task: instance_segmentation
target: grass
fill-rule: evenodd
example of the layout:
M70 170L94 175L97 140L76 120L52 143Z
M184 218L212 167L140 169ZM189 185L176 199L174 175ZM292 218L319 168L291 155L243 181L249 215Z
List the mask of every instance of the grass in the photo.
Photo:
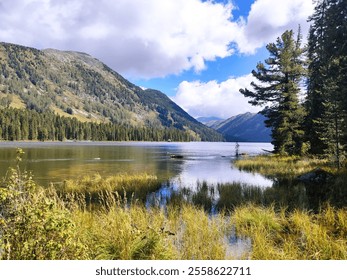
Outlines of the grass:
M58 187L58 193L64 194L83 195L86 199L86 201L97 203L101 202L103 196L107 193L113 193L116 195L121 195L126 194L128 199L133 198L145 201L147 193L153 192L159 189L161 185L160 181L158 180L156 176L145 174L120 174L103 178L99 173L91 176L85 176L77 180L65 180L62 186Z
M293 156L288 156L269 155L265 156L260 156L243 158L239 160L235 161L234 165L241 170L259 173L265 176L273 178L284 177L292 177L309 172L317 168L321 168L329 172L337 172L334 168L330 166L328 160L309 158L305 158Z
M146 175L121 175L103 178L99 175L68 181L58 190L52 186L46 189L36 185L29 174L20 172L18 163L21 159L19 150L17 154L17 169L12 169L0 184L0 259L91 259L95 260L164 259L191 259L202 260L231 259L240 253L232 251L228 240L236 234L242 240L251 240L251 251L242 253L240 258L261 259L295 259L304 260L347 259L347 208L333 208L328 204L315 213L298 209L289 211L288 208L250 204L242 205L236 203L248 196L257 196L241 185L218 186L220 195L224 197L219 208L226 209L231 205L230 210L222 210L212 215L203 208L203 202L216 194L203 182L198 189L200 194L193 195L186 201L181 201L177 204L169 203L166 208L148 207L136 198L137 193L158 188L156 177ZM99 207L90 207L88 197ZM129 200L128 193L134 193Z
M223 215L218 215L212 218L205 212L201 209L186 205L182 209L174 208L170 208L166 213L161 209L155 208L147 209L142 205L131 205L131 207L123 207L116 202L111 208L107 209L104 208L96 212L80 211L74 212L74 220L80 232L79 235L83 244L88 244L89 259L220 259L231 258L227 254L227 243L224 238L230 227Z
M64 197L53 188L45 189L36 186L28 176L25 180L16 173L2 185L1 192L2 217L0 231L2 236L7 237L0 241L0 258L7 259L126 259L232 259L234 255L229 246L228 239L236 228L238 238L250 238L252 243L251 252L245 252L244 257L254 259L347 259L347 210L327 206L316 214L298 210L290 212L285 209L277 210L273 207L265 207L250 205L234 207L232 212L221 211L212 216L201 207L183 202L178 206L169 204L166 209L157 207L147 208L143 203L120 196L115 196L113 191L106 188L106 182L118 182L115 178L107 180L87 180L76 182L73 186L84 186L83 191L70 188ZM98 201L103 201L101 206L90 210L84 198L85 191L98 187L98 181L104 184L104 190ZM22 192L15 191L20 184Z
M347 234L346 227L347 209L335 209L329 206L323 209L317 214L301 211L296 211L288 213L283 209L278 212L269 207L265 208L250 205L242 207L236 209L233 215L233 221L240 236L249 236L252 240L252 247L251 258L264 260L268 259L305 260L314 260L347 259Z

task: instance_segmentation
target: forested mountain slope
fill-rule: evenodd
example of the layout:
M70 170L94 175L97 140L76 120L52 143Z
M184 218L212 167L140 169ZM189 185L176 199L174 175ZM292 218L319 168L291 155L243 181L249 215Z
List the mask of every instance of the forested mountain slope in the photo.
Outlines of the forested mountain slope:
M223 140L219 134L198 122L162 93L152 89L144 90L130 82L101 62L85 53L53 50L53 49L40 50L7 43L0 43L0 108L5 109L9 107L31 110L41 113L51 112L62 117L76 117L77 121L117 125L125 127L138 128L152 128L158 130L167 128L180 130L190 134L192 139L199 140Z
M229 141L234 141L257 142L271 142L271 130L264 125L265 118L263 115L251 113L239 114L241 115L234 116L226 120L215 121L207 122L206 125L214 129L222 134Z

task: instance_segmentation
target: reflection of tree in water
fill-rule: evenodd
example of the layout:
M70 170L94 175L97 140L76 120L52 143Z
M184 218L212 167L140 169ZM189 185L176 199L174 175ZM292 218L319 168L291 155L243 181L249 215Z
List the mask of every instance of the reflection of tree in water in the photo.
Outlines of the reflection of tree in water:
M121 173L133 174L144 173L157 176L160 181L164 181L172 177L176 176L181 172L183 161L172 161L167 154L167 148L158 146L153 147L117 145L106 143L48 143L25 143L23 149L26 153L21 164L22 168L33 173L35 182L43 186L47 186L52 182L56 183L61 182L67 179L77 179L86 175L90 175L99 174L103 176L109 176ZM7 169L14 164L16 145L13 143L13 147L1 148L0 171L0 178L4 176Z
M240 205L251 204L265 206L273 206L277 209L284 208L290 211L298 209L303 210L320 211L318 210L328 202L331 206L339 207L343 207L347 206L347 189L343 185L338 182L327 184L311 184L300 182L294 180L282 179L276 181L272 187L267 188L241 183L233 183L210 185L206 182L198 183L195 191L190 188L180 188L177 190L166 188L165 200L161 202L162 207L165 203L179 205L183 203L191 203L205 209L205 211L212 213L223 210L232 210Z

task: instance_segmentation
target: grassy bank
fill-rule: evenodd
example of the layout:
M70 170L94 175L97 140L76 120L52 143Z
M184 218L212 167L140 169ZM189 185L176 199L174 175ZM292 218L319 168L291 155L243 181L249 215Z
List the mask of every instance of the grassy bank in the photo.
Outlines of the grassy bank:
M84 199L69 195L63 197L53 189L44 189L35 185L28 174L19 175L15 171L1 186L0 259L172 259L231 259L236 257L239 252L232 252L229 241L235 229L238 238L250 238L252 245L251 251L245 251L241 258L262 259L347 259L347 210L324 207L318 214L302 211L289 212L284 209L276 210L272 207L265 207L250 205L238 206L231 212L220 212L212 216L202 208L183 202L179 207L170 205L165 210L157 207L148 208L142 203L128 200L121 196L115 196L112 191L104 191L102 200L106 201L105 205L91 211Z
M273 178L282 177L292 177L300 175L308 172L314 170L312 169L321 168L329 172L336 172L335 168L331 166L327 160L318 159L310 158L306 158L291 156L289 157L273 155L269 155L265 156L248 157L235 161L234 165L238 168L246 171L259 173L265 176Z
M250 257L253 259L265 259L288 260L292 259L307 260L347 259L347 209L341 209L338 210L328 206L322 209L318 215L303 211L295 211L288 214L284 209L278 213L271 207L264 208L251 206L236 208L232 217L239 235L251 236L252 242L252 251Z
M52 186L45 189L36 185L29 174L21 171L17 164L0 183L0 259L169 259L231 259L235 258L268 259L347 259L347 209L333 207L328 204L315 213L303 210L289 210L285 208L250 204L245 200L241 205L238 201L248 195L258 197L244 186L236 185L217 186L223 198L220 202L219 212L213 215L209 213L204 202L213 192L209 186L202 184L198 193L192 195L186 201L176 197L165 209L157 207L148 207L140 200L136 199L137 191L157 189L158 180L154 177L146 175L131 176L125 175L103 178L97 175L74 181L68 181L58 190ZM246 249L240 257L239 251L234 253L230 242L237 237L244 240L251 240L251 250ZM96 198L92 201L86 199L87 196ZM90 207L91 202L99 207Z
M157 191L161 187L161 183L156 176L145 174L120 174L103 178L99 173L92 176L85 176L77 180L67 180L61 185L55 187L62 196L66 195L83 197L87 204L101 204L106 196L112 193L115 195L121 195L126 197L127 199L140 200L144 202L148 193Z

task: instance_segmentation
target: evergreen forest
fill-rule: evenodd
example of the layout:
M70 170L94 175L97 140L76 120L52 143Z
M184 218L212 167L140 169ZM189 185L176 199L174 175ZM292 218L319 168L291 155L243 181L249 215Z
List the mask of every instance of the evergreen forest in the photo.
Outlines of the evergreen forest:
M284 155L300 155L311 154L319 156L332 158L339 168L345 158L347 150L347 61L347 4L345 0L323 0L316 2L315 13L308 19L311 23L307 45L303 47L300 26L296 34L291 30L286 31L275 42L267 45L270 56L264 63L259 62L252 73L258 82L251 83L252 89L239 89L243 95L251 98L250 104L257 106L263 106L262 114L267 117L266 125L271 128L274 147L274 152Z
M167 128L161 129L157 128L128 126L109 123L81 122L75 118L63 117L50 112L39 113L33 110L24 110L9 108L7 109L0 109L0 139L4 140L13 141L25 140L42 141L50 140L53 141L78 140L91 141L194 141L198 139L192 133L173 128Z

